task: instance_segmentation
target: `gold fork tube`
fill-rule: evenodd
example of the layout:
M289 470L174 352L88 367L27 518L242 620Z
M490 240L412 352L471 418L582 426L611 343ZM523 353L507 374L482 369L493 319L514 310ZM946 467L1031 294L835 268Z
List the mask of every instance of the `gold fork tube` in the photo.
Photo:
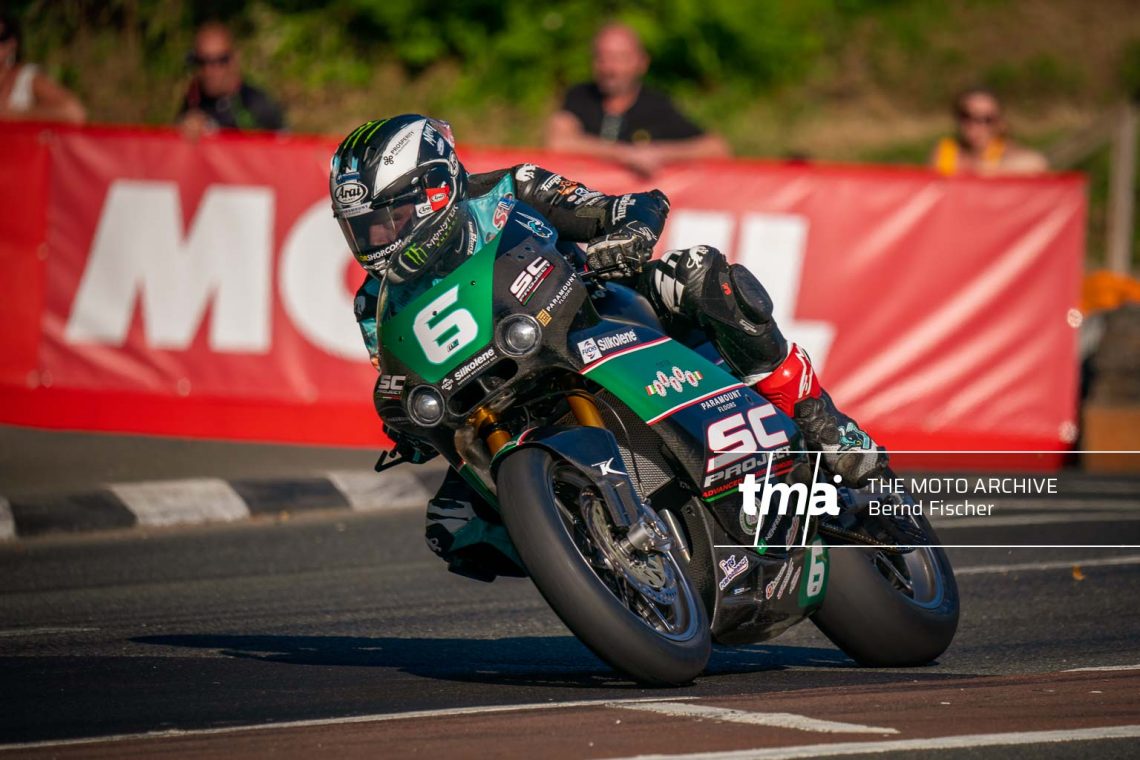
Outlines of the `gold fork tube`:
M572 393L566 397L572 412L580 425L594 427L605 427L603 420L597 407L592 398L588 394L580 393Z

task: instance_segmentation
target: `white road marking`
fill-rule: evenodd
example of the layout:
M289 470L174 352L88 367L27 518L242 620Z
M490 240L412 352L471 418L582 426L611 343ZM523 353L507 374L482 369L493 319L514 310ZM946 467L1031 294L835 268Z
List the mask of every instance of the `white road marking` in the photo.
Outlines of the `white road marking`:
M897 729L816 719L798 714L754 712L704 705L698 705L675 702L642 702L625 704L613 703L613 707L629 710L652 712L672 717L694 718L814 732L832 733L897 734Z
M250 518L250 512L244 501L224 480L208 478L197 479L115 484L108 487L137 516L140 526L163 526L218 521L232 521Z
M1131 500L1113 499L1100 499L1093 494L1082 498L1051 497L1047 500L993 498L994 512L1019 511L1067 511L1079 513L1084 510L1094 508L1099 511L1136 512L1140 503L1140 495Z
M362 511L369 511L415 507L424 508L431 494L409 467L388 471L382 474L366 471L336 471L327 473L329 480L343 494L353 510Z
M619 700L588 700L454 708L292 721L212 728L183 730L175 729L161 731L45 741L26 743L0 744L0 752L4 751L128 741L192 737L268 730L302 728L406 720L415 720L481 714L507 713L540 710L599 707L611 707L622 704L641 702L660 702L672 699L687 699L683 697L670 698L648 697Z
M1083 567L1114 566L1140 564L1140 555L1123 555L1125 556L1079 559L1064 561L1057 561L970 566L954 569L955 576L990 574L998 574L1012 572L1053 570L1071 568L1075 565Z
M14 539L15 537L15 524L9 501L3 497L0 497L0 541Z
M1140 670L1140 664L1130 664L1132 665L1098 666L1084 667L1069 669L1061 672L1089 672L1112 671L1123 671Z
M32 628L0 630L0 637L17 637L82 632L89 632L101 630L93 627L41 627L39 628Z
M923 751L985 747L1048 744L1140 737L1140 725L1123 725L1084 729L963 735L931 738L821 744L714 752L667 755L641 755L623 760L791 760L797 758L809 758L877 754L889 752Z
M1029 515L997 515L988 517L948 518L933 520L932 524L940 530L960 528L1017 526L1058 523L1066 523L1119 522L1140 520L1140 511L1132 511L1049 514Z

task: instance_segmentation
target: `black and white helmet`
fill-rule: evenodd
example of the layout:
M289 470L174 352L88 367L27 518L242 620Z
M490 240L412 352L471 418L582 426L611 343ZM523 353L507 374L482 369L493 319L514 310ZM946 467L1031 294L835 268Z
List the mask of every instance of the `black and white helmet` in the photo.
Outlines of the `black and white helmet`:
M357 261L377 278L386 274L395 283L411 280L428 269L459 240L461 224L459 203L467 196L467 173L457 159L451 129L446 123L418 115L410 114L365 123L350 133L333 154L330 171L330 190L333 212Z

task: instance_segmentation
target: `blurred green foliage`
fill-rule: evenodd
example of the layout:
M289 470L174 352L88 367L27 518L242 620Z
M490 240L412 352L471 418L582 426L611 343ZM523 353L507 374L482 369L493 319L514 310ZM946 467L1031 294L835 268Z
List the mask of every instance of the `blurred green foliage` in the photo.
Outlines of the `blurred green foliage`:
M476 99L497 99L528 111L545 107L552 93L589 75L589 41L600 24L611 19L628 23L640 32L654 60L650 80L668 89L724 93L747 99L805 81L842 42L854 24L870 15L882 19L902 45L921 50L921 34L909 16L934 17L921 0L665 0L572 0L543 7L528 0L438 0L429 4L414 0L245 0L190 2L183 0L22 0L8 5L25 20L27 46L33 54L62 53L77 41L90 46L94 37L109 41L98 53L138 57L150 78L178 76L194 25L211 18L228 22L243 41L253 44L272 67L271 79L288 78L310 88L332 83L366 85L377 64L395 64L412 81L433 67L451 62L455 73L436 98L461 107ZM64 79L80 79L75 63L62 65Z
M545 5L523 0L52 0L9 0L4 7L24 20L25 54L78 92L96 122L170 123L190 75L186 60L197 24L217 18L233 28L248 78L284 101L294 130L340 134L366 118L407 111L429 112L450 119L465 142L492 144L537 144L546 114L556 108L565 86L590 78L590 40L603 22L620 20L639 31L652 58L648 81L672 94L697 121L724 134L740 155L806 155L817 159L923 163L934 141L953 127L946 110L952 94L967 85L988 84L1007 101L1017 139L1041 147L1092 120L1098 112L1129 94L1140 98L1140 19L1133 0L780 0L569 0ZM1104 151L1081 164L1093 176L1091 219L1103 218ZM1089 248L1099 256L1104 242L1094 235Z
M759 102L774 105L789 118L810 117L818 105L883 93L918 110L943 109L953 90L982 81L1019 100L1043 102L1056 98L1107 100L1140 76L1140 41L1135 41L1116 75L1104 78L1042 36L1028 34L1013 45L979 56L970 25L1000 20L1023 29L1037 7L1070 6L1070 15L1081 12L1079 0L963 0L955 3L920 0L573 0L543 6L527 0L231 0L13 0L7 7L25 20L27 52L83 95L98 120L167 122L186 72L185 59L195 25L212 18L229 23L238 37L251 78L290 101L299 128L327 130L342 126L336 102L365 91L384 111L424 108L485 115L497 109L523 121L537 122L568 84L589 78L591 37L603 22L625 21L639 31L653 59L649 80L675 95L700 118L743 122L739 129L719 127L744 148L756 144L744 125L755 117L747 109ZM508 140L536 136L534 125L497 135Z

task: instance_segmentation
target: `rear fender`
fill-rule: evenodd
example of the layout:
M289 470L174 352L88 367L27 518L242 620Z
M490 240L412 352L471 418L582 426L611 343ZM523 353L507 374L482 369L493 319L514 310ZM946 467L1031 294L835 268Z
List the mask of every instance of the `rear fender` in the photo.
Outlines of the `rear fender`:
M586 475L601 494L616 526L627 527L637 521L641 505L634 486L627 473L623 471L624 463L614 435L608 429L592 427L564 427L551 426L529 429L500 449L491 464L492 476L497 478L497 469L505 459L523 448L535 447L544 449Z

